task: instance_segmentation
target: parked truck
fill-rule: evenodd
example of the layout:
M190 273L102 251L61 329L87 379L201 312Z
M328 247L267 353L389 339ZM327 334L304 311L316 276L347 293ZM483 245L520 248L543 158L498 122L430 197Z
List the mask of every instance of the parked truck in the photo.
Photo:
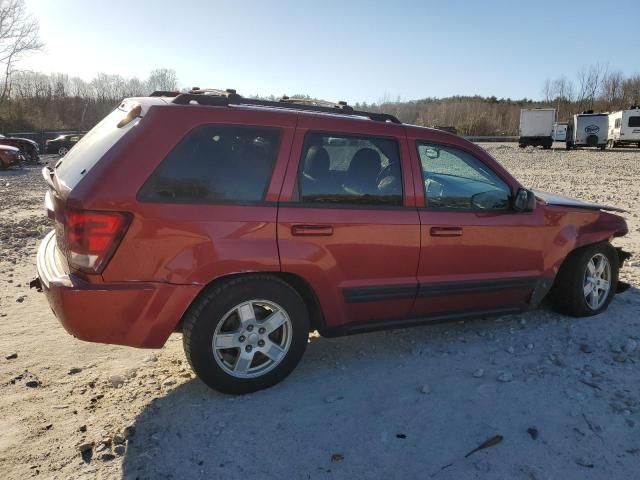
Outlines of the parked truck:
M536 108L534 109L521 109L520 120L520 130L519 147L523 148L527 146L541 146L545 149L550 149L553 143L552 132L556 117L556 110L552 108Z
M590 110L582 113L573 115L568 123L566 137L566 149L569 150L573 148L585 146L590 147L596 147L604 150L607 144L609 124L609 113L595 113Z
M568 122L557 122L553 124L552 137L554 141L562 142L566 142L566 135Z
M629 109L611 113L609 116L609 131L607 145L610 147L625 145L631 145L640 147L640 106L633 105Z

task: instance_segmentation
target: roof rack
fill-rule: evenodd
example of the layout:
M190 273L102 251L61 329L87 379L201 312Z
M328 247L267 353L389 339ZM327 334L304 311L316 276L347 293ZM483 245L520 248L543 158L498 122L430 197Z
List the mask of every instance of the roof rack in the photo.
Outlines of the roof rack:
M205 106L229 106L236 105L259 106L275 108L283 108L304 111L363 117L376 121L400 124L403 123L391 114L368 112L355 110L345 102L334 103L318 100L283 97L277 101L262 100L242 97L233 89L220 90L216 89L205 89L195 88L188 92L175 95L165 95L175 97L171 103L182 105L194 103Z
M157 90L150 94L150 97L175 97L177 96L181 93L177 91L169 91Z

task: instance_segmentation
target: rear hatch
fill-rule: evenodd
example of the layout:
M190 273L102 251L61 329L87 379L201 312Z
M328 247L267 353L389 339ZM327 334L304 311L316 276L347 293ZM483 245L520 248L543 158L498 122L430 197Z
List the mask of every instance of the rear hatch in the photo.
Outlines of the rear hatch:
M55 249L56 262L67 274L71 270L87 273L100 273L105 266L126 229L129 220L126 212L99 212L83 210L77 206L70 207L66 202L69 195L88 173L112 147L137 125L148 109L155 104L167 104L162 97L126 99L112 112L90 131L62 158L53 165L43 168L43 175L49 187L45 197L45 205L48 215L55 223L56 248Z

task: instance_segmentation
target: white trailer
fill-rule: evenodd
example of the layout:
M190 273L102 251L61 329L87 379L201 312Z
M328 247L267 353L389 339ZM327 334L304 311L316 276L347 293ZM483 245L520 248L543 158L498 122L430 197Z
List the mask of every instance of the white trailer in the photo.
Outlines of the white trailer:
M551 148L553 142L552 133L553 126L556 119L556 111L552 108L537 108L533 109L521 109L520 120L520 130L519 147L523 148L527 146L541 146L546 149Z
M566 135L568 122L555 122L553 128L552 133L552 137L554 141L562 142L566 142Z
M568 123L566 137L566 150L583 146L600 148L603 151L606 147L608 138L609 122L609 113L593 113L593 111L588 111L580 114L573 115Z
M623 145L636 145L640 148L640 106L632 106L631 109L614 112L609 115L609 123L608 146L613 147Z

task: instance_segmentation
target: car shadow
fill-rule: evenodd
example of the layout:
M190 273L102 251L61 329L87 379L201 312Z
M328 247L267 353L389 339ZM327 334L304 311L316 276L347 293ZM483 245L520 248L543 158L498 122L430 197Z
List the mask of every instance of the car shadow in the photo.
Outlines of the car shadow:
M190 380L149 403L135 420L135 434L130 440L123 462L123 479L268 478L426 478L451 461L464 462L465 448L496 433L519 435L527 430L512 419L526 409L524 402L546 402L547 391L536 392L534 387L506 389L497 397L495 375L486 380L472 378L471 371L460 371L462 359L478 358L490 364L481 366L491 369L496 354L506 355L504 345L497 345L497 338L513 339L514 328L520 330L523 345L530 341L525 338L544 328L557 329L549 334L561 336L572 320L543 308L524 314L371 333L333 339L311 336L304 359L288 379L269 389L243 396L224 395L210 389L197 379ZM630 302L640 305L640 290L633 288L611 306L614 316ZM531 362L534 355L545 355L542 345L539 352L527 352L526 347L512 355L515 370L518 362ZM452 432L468 432L468 438L461 439ZM477 473L470 462L468 474ZM433 387L439 395L430 395ZM465 366L474 369L481 365Z

